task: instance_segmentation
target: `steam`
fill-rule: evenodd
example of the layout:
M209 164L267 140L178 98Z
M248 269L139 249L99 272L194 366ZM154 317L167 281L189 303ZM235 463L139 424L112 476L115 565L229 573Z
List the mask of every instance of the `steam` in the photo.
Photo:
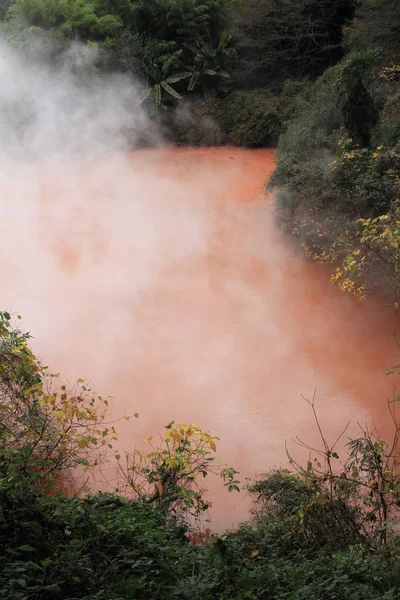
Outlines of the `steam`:
M360 306L328 284L326 272L296 256L273 226L272 199L259 195L265 179L275 166L272 151L246 151L227 148L187 150L159 148L126 152L137 145L154 144L160 137L138 105L139 85L126 77L90 74L97 58L85 48L73 44L55 67L38 55L19 53L0 43L0 203L2 219L0 242L0 307L22 313L24 329L32 331L34 349L51 371L59 371L64 379L88 378L97 392L115 397L110 404L110 419L139 411L140 420L119 427L121 449L129 450L147 434L157 434L169 420L194 422L220 436L219 456L249 476L274 464L286 464L284 441L298 436L311 443L318 443L308 408L299 394L311 395L317 387L321 418L326 433L335 439L348 419L373 420L385 428L384 400L393 390L383 371L396 360L389 341L393 328L389 318L372 306ZM245 502L232 497L230 506L241 501L239 513L227 512L228 499L215 490L217 525L228 526L245 514Z
M4 159L39 159L53 154L91 156L112 151L125 151L138 145L145 137L148 143L157 141L157 135L143 111L139 107L140 89L136 82L123 75L96 75L97 51L77 43L72 44L55 60L51 61L38 45L19 51L0 40L0 157Z

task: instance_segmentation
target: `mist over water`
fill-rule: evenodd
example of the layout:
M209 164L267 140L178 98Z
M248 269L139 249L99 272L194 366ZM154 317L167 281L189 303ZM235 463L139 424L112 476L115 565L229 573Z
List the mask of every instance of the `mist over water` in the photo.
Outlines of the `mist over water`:
M375 424L384 436L390 434L390 420L384 404L393 393L394 382L384 371L397 360L393 334L397 322L377 304L360 304L329 285L326 271L298 256L274 225L273 199L262 192L264 182L275 166L273 152L232 149L153 149L127 152L126 130L132 146L146 134L151 142L158 137L138 107L136 82L121 78L90 80L84 86L75 69L82 57L78 48L70 52L58 74L39 62L32 65L5 46L0 44L0 197L3 227L0 239L0 306L23 315L23 327L33 333L33 347L45 364L71 381L84 376L101 395L111 394L110 419L139 411L140 420L119 425L120 448L130 450L147 434L157 434L169 420L193 422L221 437L218 456L241 471L242 479L274 466L286 466L285 440L300 459L305 456L289 441L297 435L312 445L319 442L310 410L300 395L312 396L317 387L317 408L328 439L335 439L349 419L353 422L348 433L357 431L357 422ZM243 496L229 496L218 482L212 482L213 524L227 528L246 515L248 500Z

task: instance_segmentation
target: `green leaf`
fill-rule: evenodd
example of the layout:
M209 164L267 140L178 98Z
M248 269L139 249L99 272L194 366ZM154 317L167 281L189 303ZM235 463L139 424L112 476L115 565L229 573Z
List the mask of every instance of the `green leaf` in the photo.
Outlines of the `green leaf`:
M222 49L226 47L228 39L228 34L225 30L224 32L222 32L218 46L218 49Z
M188 87L188 91L192 91L195 87L197 83L199 75L199 72L194 72L189 82Z
M33 552L37 549L28 544L25 545L21 546L18 549L19 551L24 552Z
M60 586L57 584L54 584L46 586L43 589L50 592L60 592L61 590Z
M154 94L156 106L159 107L161 103L161 88L159 84L156 84L154 87Z
M184 44L182 44L194 54L197 54L198 50L191 44L187 42L184 42Z
M182 72L184 73L179 73L174 76L168 77L165 81L170 84L176 83L184 79L186 79L192 76L192 72Z
M217 75L217 72L215 70L209 69L204 69L204 71L203 72L208 75L213 76Z
M182 99L182 96L175 90L165 81L163 81L162 83L161 81L161 86L172 96L177 99Z

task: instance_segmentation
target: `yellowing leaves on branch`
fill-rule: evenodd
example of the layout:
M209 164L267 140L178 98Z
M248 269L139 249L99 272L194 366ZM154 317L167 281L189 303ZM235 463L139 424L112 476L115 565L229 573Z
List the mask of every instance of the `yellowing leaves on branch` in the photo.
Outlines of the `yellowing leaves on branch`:
M0 481L17 487L38 486L50 489L61 487L79 464L84 471L93 466L99 467L113 452L119 465L121 475L131 494L147 502L156 502L167 515L177 514L197 517L208 509L210 504L205 498L204 480L211 474L219 475L230 492L239 490L236 470L219 463L216 456L218 438L194 424L171 422L165 426L163 435L156 439L151 436L144 441L150 446L148 451L136 450L125 458L125 465L119 452L113 450L112 444L117 438L116 429L104 421L108 402L100 396L93 394L82 379L69 388L59 382L58 377L50 374L29 349L29 336L12 327L10 313L0 313Z
M86 469L105 460L112 447L111 441L117 439L114 427L105 427L104 422L106 404L102 398L93 394L82 379L68 389L38 361L29 348L28 342L30 336L12 327L10 314L4 311L0 316L0 439L1 457L0 478L16 486L36 485L51 488L67 480L77 465L82 464Z
M220 464L215 455L217 447L215 441L220 439L194 424L170 422L164 429L164 433L155 441L151 435L143 441L150 445L151 451L136 449L133 453L126 456L125 464L120 464L120 475L129 493L148 502L156 502L167 515L198 517L211 506L204 496L207 490L204 486L204 480L211 474L217 474L222 478L228 491L239 490L236 470Z
M330 281L343 290L363 301L370 293L390 304L397 310L400 291L400 202L396 202L388 213L379 216L352 220L329 216L317 218L310 227L310 214L299 211L293 219L290 226L292 233L301 240L301 244L307 257L321 264L334 266Z

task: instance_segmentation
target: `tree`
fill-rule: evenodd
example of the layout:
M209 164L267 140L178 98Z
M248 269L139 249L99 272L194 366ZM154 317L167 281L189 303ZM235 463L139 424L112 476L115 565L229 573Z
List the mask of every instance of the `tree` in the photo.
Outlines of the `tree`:
M227 33L223 31L217 47L213 48L211 44L205 43L202 40L195 45L187 43L186 48L191 52L190 61L186 66L190 78L187 89L189 91L193 91L199 88L205 98L216 97L219 92L228 93L227 84L230 78L230 74L225 69L230 68L235 50L229 46L229 38Z
M359 0L354 21L348 28L346 32L346 46L352 50L359 51L368 48L376 48L384 58L385 62L391 62L399 59L400 19L400 4L391 0Z
M244 86L259 87L273 83L279 87L284 79L293 77L300 78L307 76L314 77L322 73L324 69L336 63L342 56L341 42L343 25L352 17L356 0L260 0L246 0L239 13L237 34L238 40L238 55L237 76Z

